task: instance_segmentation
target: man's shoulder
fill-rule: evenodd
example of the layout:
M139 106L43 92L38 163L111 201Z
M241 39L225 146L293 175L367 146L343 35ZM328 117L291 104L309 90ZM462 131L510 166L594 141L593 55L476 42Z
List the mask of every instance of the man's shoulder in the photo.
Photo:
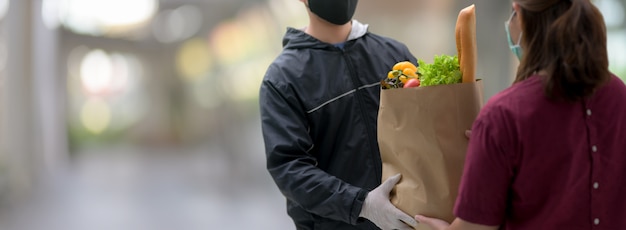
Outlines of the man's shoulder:
M388 52L402 55L407 56L402 58L410 58L406 55L409 55L411 52L406 44L397 40L394 38L370 32L369 32L359 39L361 40L356 43L360 43L362 47L370 52L377 53L384 52Z
M285 84L290 81L290 75L303 71L304 66L302 56L299 52L305 52L301 50L284 49L286 50L281 51L268 66L266 70L265 75L263 80L276 84Z

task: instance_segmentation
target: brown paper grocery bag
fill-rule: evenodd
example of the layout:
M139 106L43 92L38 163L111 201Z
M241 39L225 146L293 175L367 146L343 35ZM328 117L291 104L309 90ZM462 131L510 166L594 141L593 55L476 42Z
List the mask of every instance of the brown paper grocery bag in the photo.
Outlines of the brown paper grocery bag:
M454 218L452 211L457 194L459 183L463 168L468 141L465 135L465 131L470 129L482 105L483 91L482 80L472 83L464 83L411 88L391 89L381 90L380 103L378 118L378 138L383 166L382 181L398 173L402 173L402 178L391 193L391 200L394 205L411 216L418 214L441 219L451 222ZM428 229L422 225L416 229Z

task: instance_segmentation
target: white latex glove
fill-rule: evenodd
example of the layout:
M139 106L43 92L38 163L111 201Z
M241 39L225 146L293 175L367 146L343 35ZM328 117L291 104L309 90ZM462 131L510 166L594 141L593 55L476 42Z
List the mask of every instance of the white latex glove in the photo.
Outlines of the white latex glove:
M399 182L401 175L397 173L397 175L390 177L379 186L370 192L368 194L363 204L361 212L359 216L369 220L383 230L391 230L395 229L402 230L413 230L412 226L417 226L416 220L402 211L396 208L390 201L389 195L394 186Z

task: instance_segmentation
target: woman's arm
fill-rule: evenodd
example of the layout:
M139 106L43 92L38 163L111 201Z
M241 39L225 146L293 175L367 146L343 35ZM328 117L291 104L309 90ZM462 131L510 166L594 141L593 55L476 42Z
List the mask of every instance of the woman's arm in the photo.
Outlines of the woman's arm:
M435 230L498 230L499 226L489 226L471 223L463 220L459 218L456 218L451 225L444 221L439 219L426 217L421 215L416 215L415 218L420 224L424 224Z

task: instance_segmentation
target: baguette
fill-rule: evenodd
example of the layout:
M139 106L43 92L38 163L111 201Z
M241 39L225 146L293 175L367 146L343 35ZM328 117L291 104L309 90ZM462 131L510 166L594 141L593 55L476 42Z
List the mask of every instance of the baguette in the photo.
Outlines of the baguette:
M460 11L458 16L455 30L457 50L460 68L462 73L462 82L465 83L474 82L476 79L477 57L476 30L476 22L475 5L470 5Z

